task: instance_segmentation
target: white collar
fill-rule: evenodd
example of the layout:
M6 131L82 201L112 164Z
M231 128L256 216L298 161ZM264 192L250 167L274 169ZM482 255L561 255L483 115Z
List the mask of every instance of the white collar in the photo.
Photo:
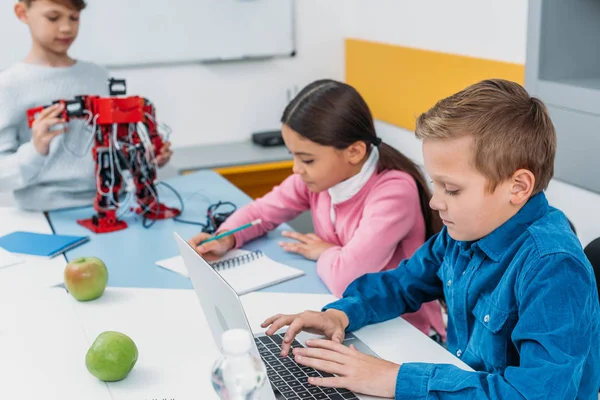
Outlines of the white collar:
M363 165L359 173L346 180L341 182L334 186L328 189L331 199L331 203L332 205L341 203L351 198L362 189L362 188L368 181L376 170L378 165L379 157L379 152L377 147L373 146L372 147L369 157Z

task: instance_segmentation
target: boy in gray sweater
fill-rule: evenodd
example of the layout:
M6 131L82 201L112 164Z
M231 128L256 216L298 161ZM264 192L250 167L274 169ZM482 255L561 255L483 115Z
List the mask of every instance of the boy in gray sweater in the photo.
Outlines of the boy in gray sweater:
M86 7L85 0L20 0L14 7L16 16L28 26L31 34L32 46L28 56L0 74L0 192L13 191L17 204L24 209L41 211L92 204L96 191L95 165L88 147L92 135L85 128L83 120L72 120L66 126L60 116L63 109L59 106L53 106L44 110L34 124L32 130L28 128L26 112L29 108L50 103L57 99L70 99L77 95L108 95L108 70L95 64L73 59L67 53L78 33L80 12ZM171 156L170 143L166 142L156 160L159 166L166 164Z

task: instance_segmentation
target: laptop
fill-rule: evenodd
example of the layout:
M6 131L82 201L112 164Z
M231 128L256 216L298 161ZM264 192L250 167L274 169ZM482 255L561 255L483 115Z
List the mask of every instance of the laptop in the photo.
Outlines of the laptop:
M281 357L280 353L283 334L276 334L270 337L263 334L255 334L255 341L252 351L256 357L260 356L267 370L269 385L265 384L262 388L258 398L262 400L375 400L375 397L356 394L346 389L325 388L311 385L307 382L309 376L334 376L298 364L290 357ZM180 236L175 232L175 237L186 268L209 325L216 347L221 348L221 341L222 333L230 329L244 329L252 333L249 323L238 296L231 286ZM373 351L355 336L351 334L347 334L343 344L348 346L352 343L359 351L378 357ZM301 331L291 347L302 347L306 340L317 336ZM265 319L270 316L265 314Z

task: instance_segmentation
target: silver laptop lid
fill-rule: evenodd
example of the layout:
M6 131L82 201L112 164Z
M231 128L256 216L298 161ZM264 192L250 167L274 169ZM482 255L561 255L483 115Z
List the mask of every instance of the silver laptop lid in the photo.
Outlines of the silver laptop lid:
M191 280L195 292L198 298L210 328L215 344L221 350L221 338L224 331L237 328L246 330L252 333L250 326L238 296L232 287L178 234L174 233L183 261ZM259 398L263 400L276 400L275 396L271 388L270 384L266 383L261 390ZM260 357L255 343L252 350L255 357Z

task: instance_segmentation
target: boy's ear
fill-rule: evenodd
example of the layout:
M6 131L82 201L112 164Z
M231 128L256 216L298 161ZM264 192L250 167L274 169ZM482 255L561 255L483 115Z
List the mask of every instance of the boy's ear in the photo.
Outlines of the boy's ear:
M365 156L367 152L367 144L363 141L357 141L349 146L346 150L346 153L351 164L357 164L361 162Z
M15 14L20 21L28 25L27 6L25 3L21 1L17 1L17 2L14 6L14 10Z
M535 184L535 178L534 174L530 171L526 169L518 169L513 175L511 179L511 203L514 205L520 205L528 201L533 191Z

